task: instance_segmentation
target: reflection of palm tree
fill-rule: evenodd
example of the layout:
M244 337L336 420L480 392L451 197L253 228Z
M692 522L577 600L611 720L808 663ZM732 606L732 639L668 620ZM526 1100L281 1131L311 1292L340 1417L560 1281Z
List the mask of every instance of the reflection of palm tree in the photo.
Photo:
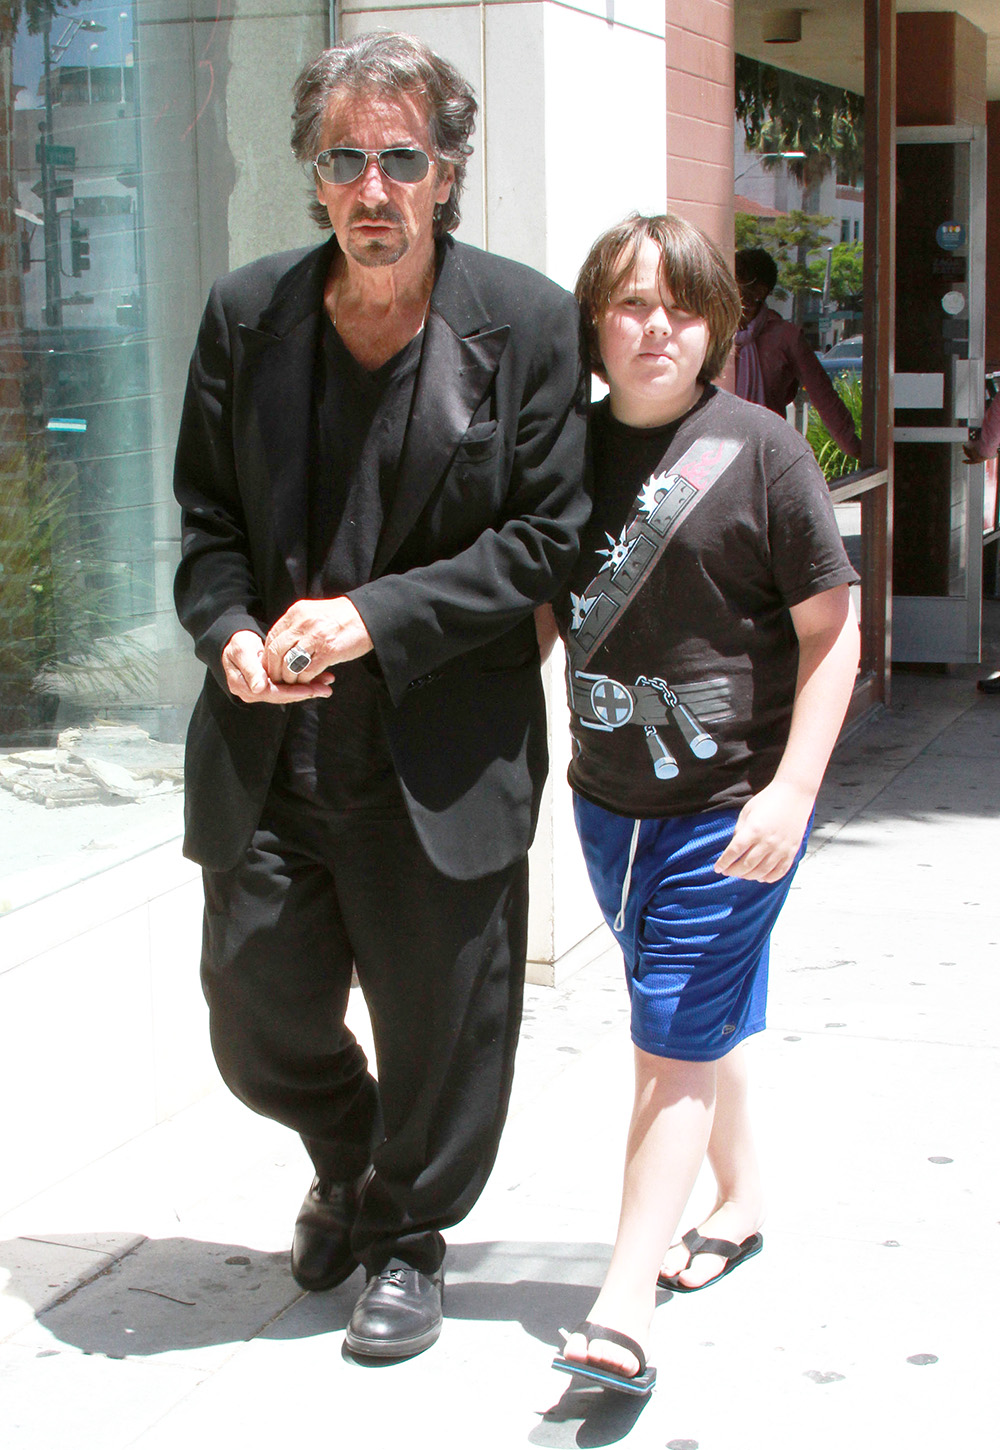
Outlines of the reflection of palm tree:
M801 211L807 214L818 214L821 183L831 171L853 186L862 178L864 151L864 99L861 95L737 55L735 70L737 120L743 121L747 150L771 153L760 161L765 170L777 167L780 154L799 150L805 155L785 161L790 175L803 187ZM796 267L804 276L808 271L809 246L804 238L797 245ZM804 292L795 290L795 321L801 324Z
M766 152L803 151L805 156L787 161L789 173L804 187L803 211L816 210L805 201L832 169L850 184L856 184L863 174L864 132L864 96L736 55L736 116L743 123L748 150ZM765 169L778 163L772 159L761 161Z

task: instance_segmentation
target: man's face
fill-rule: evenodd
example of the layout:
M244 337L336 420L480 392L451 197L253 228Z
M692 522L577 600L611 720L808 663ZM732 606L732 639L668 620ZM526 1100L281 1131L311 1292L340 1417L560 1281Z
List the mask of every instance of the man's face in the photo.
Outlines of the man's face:
M356 95L347 93L333 99L324 119L321 147L346 146L375 152L392 147L413 147L425 151L432 159L427 175L416 184L391 181L382 172L373 156L359 179L339 186L317 179L317 197L325 207L343 252L364 267L392 266L409 252L422 250L432 242L434 208L449 199L454 171L449 165L441 177L431 147L428 122L420 102L407 96L391 97L375 93Z
M742 312L741 317L741 325L745 327L757 314L769 294L769 290L766 283L745 276L741 278L737 269L736 279L740 295Z

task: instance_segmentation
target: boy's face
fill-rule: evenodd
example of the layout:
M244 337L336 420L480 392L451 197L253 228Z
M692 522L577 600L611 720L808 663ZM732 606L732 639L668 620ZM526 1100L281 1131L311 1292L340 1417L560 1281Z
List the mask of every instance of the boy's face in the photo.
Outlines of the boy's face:
M708 324L699 316L679 309L661 277L661 254L655 243L645 238L640 247L633 272L618 285L597 327L598 343L610 389L612 414L621 421L639 427L653 427L673 421L691 408L704 391L698 377L704 363L710 340Z

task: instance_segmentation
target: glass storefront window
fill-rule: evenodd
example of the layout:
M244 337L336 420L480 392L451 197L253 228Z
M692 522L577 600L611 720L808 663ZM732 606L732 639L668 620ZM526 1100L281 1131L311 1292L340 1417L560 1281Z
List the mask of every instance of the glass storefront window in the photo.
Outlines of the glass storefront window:
M202 672L173 614L171 587L179 551L179 515L171 491L172 454L187 365L205 295L215 276L259 254L319 240L306 214L304 179L290 156L287 135L291 83L304 58L327 43L327 5L282 3L262 14L252 7L235 17L193 0L26 0L0 7L0 122L4 141L0 183L0 617L0 913L180 834L183 740Z

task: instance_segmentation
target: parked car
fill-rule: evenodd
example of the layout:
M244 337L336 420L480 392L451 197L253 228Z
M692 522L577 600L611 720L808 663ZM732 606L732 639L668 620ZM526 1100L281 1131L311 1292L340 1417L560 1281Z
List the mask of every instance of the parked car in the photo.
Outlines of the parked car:
M822 367L832 376L844 374L860 374L862 370L863 354L863 337L858 335L843 339L834 345L826 352L817 354Z

